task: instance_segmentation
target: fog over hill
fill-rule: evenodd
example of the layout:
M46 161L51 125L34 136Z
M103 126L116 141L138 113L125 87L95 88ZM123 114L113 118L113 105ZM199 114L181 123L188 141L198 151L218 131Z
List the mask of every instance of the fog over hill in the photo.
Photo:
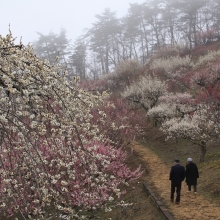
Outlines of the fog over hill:
M25 44L37 40L38 36L36 31L46 34L50 32L58 33L62 27L67 30L67 37L73 41L82 34L84 29L90 27L95 20L95 15L103 12L107 7L112 11L116 11L119 18L125 16L129 7L129 3L137 3L139 4L144 2L144 0L83 0L79 1L75 0L55 0L57 1L49 0L39 0L35 1L23 0L16 1L12 0L0 0L1 7L0 10L0 25L1 35L5 35L8 34L9 24L10 24L13 35L19 39L22 35L22 42Z

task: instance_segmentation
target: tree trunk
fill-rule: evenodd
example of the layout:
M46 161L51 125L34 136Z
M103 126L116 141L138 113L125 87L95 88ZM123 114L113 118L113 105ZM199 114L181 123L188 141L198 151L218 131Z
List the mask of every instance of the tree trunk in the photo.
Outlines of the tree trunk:
M102 70L102 74L106 73L105 72L105 68L104 63L103 54L104 53L100 52L100 58Z
M171 46L173 46L175 42L174 31L173 23L171 17L169 20L169 29L171 37Z
M189 30L188 37L190 45L190 52L192 49L192 35L191 37L192 33L192 21L190 20Z
M147 37L147 33L144 23L143 17L141 17L141 24L140 31L142 26L143 27L143 31L141 31L141 32L143 36L142 37L144 38L145 42L146 53L143 59L143 65L145 63L146 59L146 58L149 54L149 45ZM143 47L144 49L144 46Z
M201 148L201 153L200 158L200 162L204 162L205 158L206 150L206 142L202 141L201 142L201 146L200 144Z
M196 22L196 15L194 15L193 22L193 29L194 43L195 48L196 47L198 43L197 36Z
M105 73L108 74L109 72L109 49L107 44L105 54Z

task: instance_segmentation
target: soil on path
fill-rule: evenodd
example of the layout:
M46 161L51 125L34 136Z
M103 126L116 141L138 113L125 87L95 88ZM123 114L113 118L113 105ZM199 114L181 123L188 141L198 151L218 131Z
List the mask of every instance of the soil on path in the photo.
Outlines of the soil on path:
M133 148L136 153L144 162L150 174L147 176L145 181L149 184L152 189L157 195L173 216L175 220L220 220L220 207L215 204L213 204L206 200L199 192L195 196L193 192L187 194L187 186L185 182L182 183L181 196L181 201L179 205L177 205L174 203L170 202L170 185L169 176L170 168L151 150L144 146L140 145L134 142L131 147Z

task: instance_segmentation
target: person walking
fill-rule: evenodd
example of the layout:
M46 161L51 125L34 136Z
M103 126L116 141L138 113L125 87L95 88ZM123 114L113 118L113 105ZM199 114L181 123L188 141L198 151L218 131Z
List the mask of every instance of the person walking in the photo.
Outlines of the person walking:
M199 174L197 166L193 161L192 158L188 158L187 160L188 164L186 166L186 182L188 186L188 192L191 192L191 186L193 186L195 195L197 192L197 178L199 178Z
M185 178L185 170L184 166L180 165L180 161L179 159L175 159L174 161L174 165L171 168L170 172L170 176L169 180L171 180L171 202L174 202L174 195L176 189L176 198L175 203L178 204L180 203L180 195L182 182Z

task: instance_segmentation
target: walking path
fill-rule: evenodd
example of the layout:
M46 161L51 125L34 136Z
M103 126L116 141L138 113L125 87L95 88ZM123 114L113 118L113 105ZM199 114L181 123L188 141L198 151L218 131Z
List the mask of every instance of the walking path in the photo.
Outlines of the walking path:
M185 182L182 183L181 197L181 201L179 205L173 204L175 203L170 202L170 184L169 177L170 167L166 166L165 164L156 154L146 147L143 146L136 143L134 143L132 147L134 150L143 161L146 162L146 166L149 172L146 182L152 184L156 190L158 195L163 203L169 211L173 216L175 220L220 220L220 207L207 201L203 196L199 194L195 195L191 192L192 193L187 193L187 187Z

